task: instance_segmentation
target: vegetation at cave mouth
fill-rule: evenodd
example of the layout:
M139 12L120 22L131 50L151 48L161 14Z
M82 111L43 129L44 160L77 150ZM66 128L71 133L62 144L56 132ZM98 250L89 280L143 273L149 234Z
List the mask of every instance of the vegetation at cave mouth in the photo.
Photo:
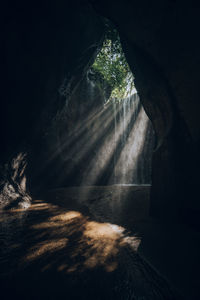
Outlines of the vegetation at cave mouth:
M95 60L90 70L96 80L101 83L102 86L106 86L110 88L110 99L121 99L126 97L134 93L135 89L134 84L134 78L129 66L127 62L124 54L122 48L119 35L116 29L109 27L106 32L104 41L101 48L100 48Z

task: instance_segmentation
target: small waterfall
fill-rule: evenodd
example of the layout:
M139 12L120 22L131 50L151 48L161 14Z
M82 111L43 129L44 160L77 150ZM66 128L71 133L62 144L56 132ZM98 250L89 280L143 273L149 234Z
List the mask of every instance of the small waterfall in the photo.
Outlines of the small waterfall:
M154 136L152 127L150 121L141 105L139 97L137 93L136 93L120 101L113 101L114 115L115 146L114 157L114 172L110 179L110 183L119 184L151 184L151 159L154 141ZM116 112L116 107L118 107L119 113L117 116Z
M84 93L80 101L77 101L78 115L73 117L74 110L72 110L71 123L71 131L68 137L64 134L63 137L63 161L66 165L65 172L65 177L68 185L72 185L93 186L98 185L129 184L151 184L151 159L153 150L154 138L153 130L150 122L140 102L138 94L136 93L124 99L113 99L103 104L103 98L95 98L95 103L93 103L94 99L94 95L98 95L94 85L86 84L87 90L83 89ZM87 95L87 105L82 101Z

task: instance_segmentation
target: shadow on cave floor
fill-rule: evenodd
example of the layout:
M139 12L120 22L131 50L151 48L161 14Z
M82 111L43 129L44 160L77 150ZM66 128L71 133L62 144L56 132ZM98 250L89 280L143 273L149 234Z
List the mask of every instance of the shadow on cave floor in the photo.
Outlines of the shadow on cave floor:
M108 187L93 187L60 189L48 192L42 200L35 200L28 210L14 210L0 213L1 228L0 237L1 246L0 255L0 270L1 299L62 299L120 299L182 299L160 274L138 253L137 249L141 247L143 243L133 228L138 228L138 233L147 220L149 207L149 186L112 186ZM152 243L157 241L153 238Z

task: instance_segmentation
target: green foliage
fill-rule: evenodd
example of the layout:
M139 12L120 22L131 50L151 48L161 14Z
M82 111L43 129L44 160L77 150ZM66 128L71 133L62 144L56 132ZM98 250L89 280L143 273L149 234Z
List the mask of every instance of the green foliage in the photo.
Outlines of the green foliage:
M124 98L130 94L134 87L134 79L131 71L128 65L121 46L119 35L115 29L109 28L106 34L102 47L99 52L91 69L92 72L98 74L106 83L112 90L110 98Z

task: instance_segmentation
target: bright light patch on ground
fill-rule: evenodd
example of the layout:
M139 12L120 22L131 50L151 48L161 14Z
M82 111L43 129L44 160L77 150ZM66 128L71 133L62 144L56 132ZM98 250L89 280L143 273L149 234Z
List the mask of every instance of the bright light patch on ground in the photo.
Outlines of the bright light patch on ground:
M139 245L139 240L134 237L130 237L124 234L125 229L123 227L109 223L102 223L90 220L89 218L78 211L72 211L60 212L56 207L46 203L37 203L30 208L30 211L38 208L39 212L42 208L50 212L52 211L54 215L44 222L38 223L32 226L35 231L35 235L41 237L43 236L43 240L30 248L21 262L27 264L39 261L43 263L41 267L43 271L50 270L56 266L57 271L69 273L75 272L81 272L87 269L92 269L98 267L103 267L106 272L113 272L118 266L118 260L117 255L122 248L129 246L135 251ZM48 263L45 262L44 257L48 257ZM80 238L74 238L75 236Z

